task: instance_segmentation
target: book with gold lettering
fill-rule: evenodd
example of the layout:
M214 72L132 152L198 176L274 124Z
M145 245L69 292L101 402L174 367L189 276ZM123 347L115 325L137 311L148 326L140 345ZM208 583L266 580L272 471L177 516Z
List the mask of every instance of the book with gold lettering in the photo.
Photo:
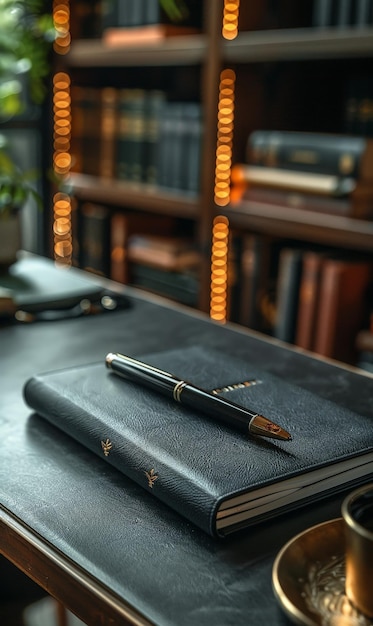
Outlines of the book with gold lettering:
M279 424L292 435L292 441L282 441L246 434L197 410L189 408L135 382L121 378L105 367L105 357L99 362L34 376L25 383L24 399L34 411L98 455L183 516L213 536L222 536L259 521L288 511L322 497L368 480L373 470L372 421L259 369L253 363L196 346L137 357L143 361L258 413Z

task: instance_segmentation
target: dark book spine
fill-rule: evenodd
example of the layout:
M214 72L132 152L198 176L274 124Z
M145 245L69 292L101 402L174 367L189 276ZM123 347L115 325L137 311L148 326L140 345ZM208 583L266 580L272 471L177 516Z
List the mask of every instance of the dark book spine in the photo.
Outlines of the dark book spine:
M201 105L198 103L187 103L184 107L185 120L186 126L186 133L183 152L185 156L185 167L182 171L182 188L194 194L198 194L200 187L200 167L201 161L202 139L203 124L202 119Z
M101 138L101 118L102 114L101 101L101 91L99 88L83 87L83 97L81 103L82 109L82 122L83 126L81 139L82 147L82 167L83 173L96 176L100 175L100 160Z
M107 87L102 89L101 135L100 158L99 172L100 176L108 178L114 178L116 171L116 144L117 122L117 99L118 93L115 88Z
M79 228L80 232L80 267L88 271L107 277L110 275L110 212L106 207L90 203L81 206L80 215L80 224Z
M312 22L313 26L317 28L325 28L331 25L332 17L332 0L314 0Z
M343 28L350 27L354 25L353 4L353 0L339 0L339 4L337 16L337 27Z
M272 334L275 321L275 287L277 275L277 268L278 252L274 243L269 237L258 235L248 235L244 240L241 253L241 265L242 289L240 311L240 323L254 329Z
M303 256L302 272L300 283L297 320L296 325L296 329L295 344L305 349L312 350L314 345L316 322L316 318L319 296L321 273L324 255L318 252L306 251Z
M281 131L258 130L253 132L248 139L247 148L247 162L253 165L288 169L304 172L317 173L361 179L366 177L372 179L371 168L373 160L373 148L371 143L362 137Z
M186 305L194 307L197 305L199 284L197 276L192 272L181 272L169 271L136 263L131 263L131 281L134 286L143 288L154 293L167 297Z
M368 27L373 25L373 4L372 0L356 0L356 26L361 27Z
M118 128L117 151L117 176L119 179L137 182L141 182L145 179L143 157L144 153L145 131L145 109L146 95L144 90L136 89L126 89L121 91L119 102Z
M298 304L300 283L302 264L302 251L298 249L289 248L285 248L280 252L279 263L279 272L277 282L276 317L276 321L274 329L274 336L283 341L290 343L294 342L298 309Z
M118 0L118 20L117 27L134 27L141 26L145 24L145 0Z
M145 108L145 117L144 142L143 146L144 154L144 181L149 184L156 184L158 179L159 162L158 157L160 136L161 120L164 112L166 96L164 91L157 90L152 90L147 93Z
M104 32L107 28L118 27L118 18L119 4L121 1L124 2L124 0L101 0L101 31Z

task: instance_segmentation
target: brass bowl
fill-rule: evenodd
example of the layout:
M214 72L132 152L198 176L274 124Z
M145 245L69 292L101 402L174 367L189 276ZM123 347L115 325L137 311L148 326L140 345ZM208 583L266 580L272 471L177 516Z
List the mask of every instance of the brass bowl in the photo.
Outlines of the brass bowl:
M288 542L277 555L273 567L272 577L274 593L281 606L289 618L297 624L308 626L373 626L373 622L367 618L351 605L345 593L345 548L344 525L342 518L338 518L315 526L301 533Z

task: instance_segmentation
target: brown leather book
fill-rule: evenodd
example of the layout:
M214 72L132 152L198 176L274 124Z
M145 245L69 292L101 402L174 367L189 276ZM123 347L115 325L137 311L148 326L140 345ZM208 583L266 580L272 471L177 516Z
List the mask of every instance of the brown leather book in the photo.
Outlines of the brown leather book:
M305 349L312 350L313 348L316 323L317 306L318 302L321 272L323 261L326 257L322 253L311 251L306 251L303 256L303 261L299 296L297 322L296 329L295 344Z
M336 259L325 259L323 266L321 278L314 349L319 354L347 362L354 363L356 358L355 345L357 333L363 326L367 312L367 292L372 279L372 264L368 262Z

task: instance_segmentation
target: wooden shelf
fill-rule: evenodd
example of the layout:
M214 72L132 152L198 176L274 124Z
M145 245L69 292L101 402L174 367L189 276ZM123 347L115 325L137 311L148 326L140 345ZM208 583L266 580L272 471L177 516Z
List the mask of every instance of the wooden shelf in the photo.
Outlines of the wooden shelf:
M234 41L222 41L222 53L224 61L239 63L295 60L344 58L373 56L373 28L349 29L326 29L307 28L303 29L285 29L261 31L242 32ZM160 66L195 65L204 62L207 48L207 40L204 34L173 37L159 43L115 47L106 45L100 40L79 40L73 43L70 53L64 58L70 67L81 67Z
M284 29L264 31L255 31L242 33L235 40L223 43L223 57L226 62L244 63L253 62L280 61L316 59L331 59L373 56L373 28L349 29L324 29L309 28L305 29Z
M188 197L186 193L178 193L140 184L130 183L109 179L103 179L81 174L72 173L67 183L73 193L79 200L102 203L147 212L195 220L199 218L200 206L199 199L194 197Z
M216 214L224 214L229 220L231 228L246 229L254 232L265 233L270 235L318 243L371 253L373 246L373 222L332 215L320 214L293 208L280 208L274 205L242 202L236 205L232 205L221 210L216 209Z
M71 49L64 59L70 67L118 67L198 65L204 61L207 49L207 40L204 34L172 37L156 44L123 46L117 47L105 45L101 40L78 40L72 44Z

